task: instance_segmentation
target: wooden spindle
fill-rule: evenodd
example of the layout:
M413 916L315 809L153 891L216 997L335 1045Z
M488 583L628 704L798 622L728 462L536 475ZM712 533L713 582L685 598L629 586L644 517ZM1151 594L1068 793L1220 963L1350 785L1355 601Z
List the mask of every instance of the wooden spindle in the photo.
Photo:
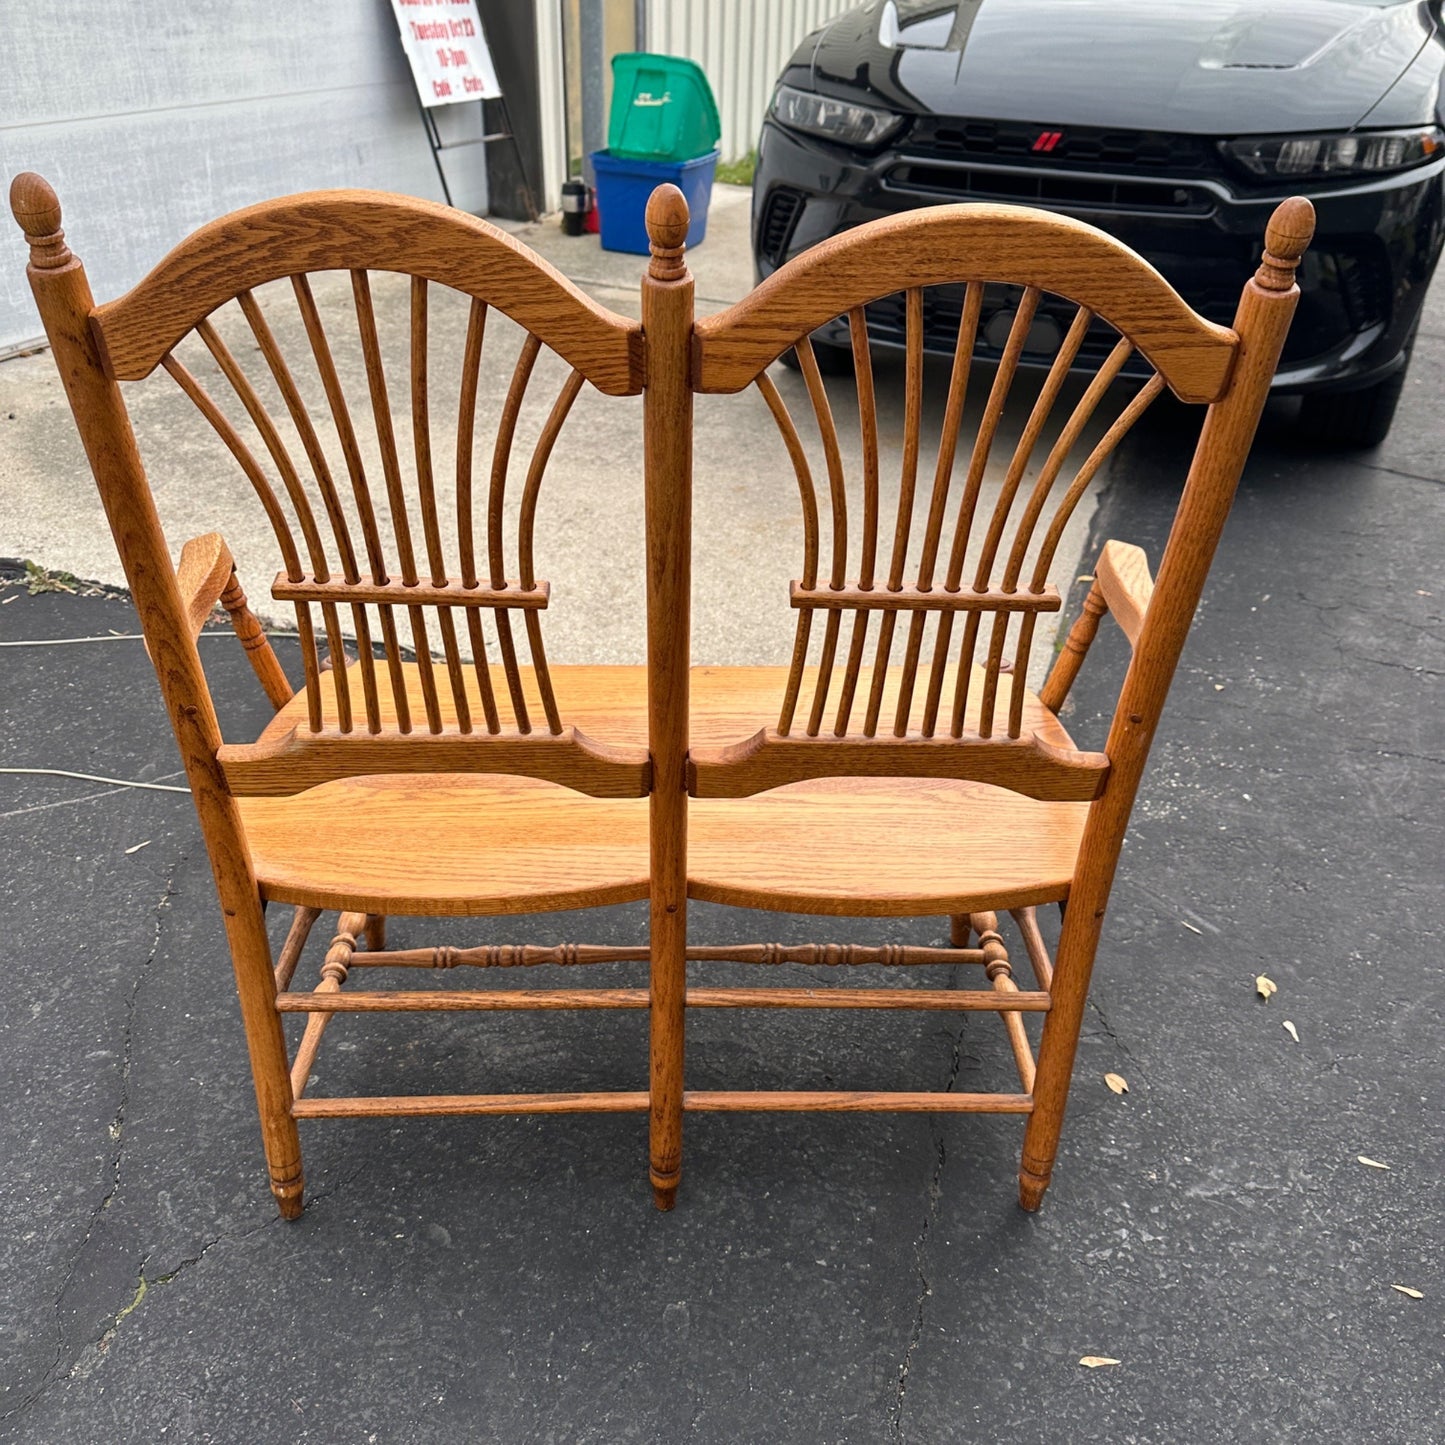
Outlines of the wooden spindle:
M428 358L428 283L424 277L412 276L410 292L410 382L413 449L417 475L418 497L430 579L436 585L444 585L448 576L441 538L432 460L429 409ZM442 606L437 612L451 695L460 733L467 734L472 730L465 680L452 610ZM435 713L433 732L441 731L440 710L430 658L422 669L424 693L428 701L429 722Z
M198 381L174 355L169 353L162 359L161 366L172 377L217 433L246 476L261 503L278 544L286 574L292 581L300 581L305 574L291 529L274 491L259 464L226 417Z
M505 491L513 441L522 402L541 347L541 341L529 332L525 338L514 370L495 439L488 505L488 549L491 586L502 589L507 583L503 548ZM532 731L525 700L508 609L497 609L495 616L500 654L517 729L525 735Z
M863 589L871 588L874 580L879 519L879 450L875 392L871 350L868 339L865 310L860 305L849 312L849 327L857 389L863 461L863 529L858 584ZM856 611L834 729L835 736L846 736L862 662L870 613L861 608Z
M808 588L816 587L819 555L819 520L816 488L806 454L790 414L771 378L764 371L755 382L782 435L798 483L804 527L803 583ZM787 736L791 729L806 664L813 612L810 607L799 610L792 656L778 724L779 735Z
M847 513L846 482L834 419L810 339L805 336L796 343L795 350L806 385L823 447L828 474L831 515L831 550L830 587L839 588L845 585L847 568ZM818 736L830 689L840 623L840 611L829 608L826 613L823 647L819 661L815 691L807 728L808 736Z
M1102 591L1095 581L1086 595L1080 615L1073 624L1040 694L1040 702L1057 715L1067 698L1083 661L1096 635L1101 617L1108 608Z
M978 427L956 519L944 585L946 591L958 591L985 470L1040 297L1038 289L1030 287L1024 290ZM934 736L950 652L953 618L946 612L939 615L922 726L923 736ZM965 626L965 638L958 665L951 723L952 736L960 736L978 627L978 613L970 613Z
M284 356L253 292L241 291L237 300L264 357L300 439L320 492L346 581L356 581L359 577L354 546L328 461L307 408Z
M293 691L259 620L251 610L237 575L233 569L229 582L220 597L221 604L229 616L233 630L241 644L256 677L268 699L278 711L293 697Z
M321 914L321 909L297 905L287 935L276 961L274 972L277 993L288 989L312 928Z
M557 439L584 382L583 374L575 369L570 372L537 440L526 478L519 518L519 583L524 590L535 586L534 550L535 520L541 485ZM537 684L550 731L555 735L563 731L543 646L540 611L526 610L524 619Z
M647 348L647 375L644 402L649 749L654 767L649 807L650 871L649 914L650 960L649 1133L650 1179L658 1209L672 1209L681 1176L686 988L687 886L687 780L690 645L692 440L693 395L690 377L690 354L693 338L694 286L683 257L689 222L687 203L677 187L667 184L654 190L645 213L652 257L642 284L642 319Z
M366 474L344 394L316 303L305 275L292 276L293 291L338 435L361 525L370 574L377 583L387 581L387 571ZM369 622L364 606L353 605L352 616L356 632L368 731L375 735L381 731L379 697ZM409 716L401 674L401 661L392 613L384 608L380 610L384 650L389 665L398 721L403 732L409 731ZM344 547L338 534L345 569L349 552L355 565L348 538Z
M923 291L915 286L906 292L904 445L894 539L887 582L888 590L895 592L901 587L907 557L915 495L921 426L923 339ZM885 611L881 617L865 725L865 736L872 737L876 735L897 617L895 612ZM903 730L899 735L906 731L906 710Z
M201 321L195 331L219 367L256 429L281 478L301 530L315 580L323 582L330 580L328 559L311 504L296 467L274 423L247 376L209 320ZM344 656L344 641L335 603L320 604L329 657L342 659L342 666L332 668L338 723L341 732L351 732L352 716ZM319 717L319 663L314 700L308 693L313 719ZM305 643L306 650L310 652L315 644ZM308 609L306 631L311 627ZM320 724L313 720L313 732Z
M918 587L925 592L931 588L943 528L981 310L984 287L979 281L967 284L959 322L932 491L918 574ZM928 614L920 612L911 617L904 664L894 724L894 736L906 736ZM925 715L922 731L924 736L933 736L933 719ZM932 697L936 716L938 698Z
M343 912L339 918L337 932L332 940L320 970L320 981L313 994L322 996L338 993L346 982L353 957L367 924L367 914L355 912ZM319 1050L323 1035L333 1015L329 1012L312 1012L308 1018L303 1037L298 1046L291 1070L291 1084L293 1097L298 1100L303 1096Z

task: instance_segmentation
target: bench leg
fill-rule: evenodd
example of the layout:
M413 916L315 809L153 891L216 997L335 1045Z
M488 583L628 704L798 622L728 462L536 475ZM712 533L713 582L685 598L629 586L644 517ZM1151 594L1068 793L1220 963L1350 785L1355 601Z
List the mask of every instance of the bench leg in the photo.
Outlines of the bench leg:
M683 1108L686 977L685 952L685 902L677 904L672 911L655 899L651 926L650 1085L650 1180L656 1207L664 1212L674 1207L681 1173Z
M1019 1205L1030 1212L1038 1209L1050 1182L1065 1113L1081 1025L1102 926L1104 910L1102 895L1094 908L1089 898L1074 898L1064 920L1054 964L1051 1007L1044 1021L1033 1093L1034 1105L1026 1127L1019 1179Z
M303 1212L304 1179L299 1136L292 1110L293 1099L285 1039L275 1001L275 980L263 913L258 899L253 911L239 912L226 921L267 1162L270 1186L283 1219L298 1220Z

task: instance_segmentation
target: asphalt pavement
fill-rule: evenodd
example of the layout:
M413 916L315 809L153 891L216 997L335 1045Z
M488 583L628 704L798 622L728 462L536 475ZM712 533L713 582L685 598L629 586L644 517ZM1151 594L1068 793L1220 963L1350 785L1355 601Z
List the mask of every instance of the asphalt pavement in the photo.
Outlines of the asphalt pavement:
M1395 434L1375 453L1337 457L1304 449L1274 407L1250 464L1156 744L1109 914L1055 1183L1036 1217L1014 1204L1020 1121L1001 1117L743 1115L690 1117L681 1200L670 1216L651 1209L644 1122L635 1116L316 1122L303 1129L310 1204L298 1224L277 1219L267 1187L220 919L188 798L51 777L1 775L0 1074L8 1106L0 1117L0 1437L18 1441L698 1442L1441 1441L1445 1109L1441 958L1445 481L1434 380L1445 365L1445 309L1436 290ZM321 1056L327 1090L634 1088L646 1059L640 1015L341 1019ZM1011 1067L1002 1029L987 1016L736 1017L717 1010L691 1020L690 1081L696 1087L991 1087ZM175 784L178 763L141 644L115 640L0 649L5 684L0 763ZM1156 564L1193 439L1178 408L1151 417L1119 451L1081 544L1082 569L1111 536L1143 544ZM34 591L16 568L0 596L0 642L40 642L136 631L123 597ZM489 924L485 940L635 942L645 914L628 908ZM1106 632L1079 680L1068 725L1084 746L1101 740L1124 661L1121 639ZM841 937L811 920L694 907L698 942ZM238 649L220 637L202 642L228 729L256 729L266 711ZM856 941L942 943L944 919L850 925ZM418 921L396 921L394 946L455 940Z

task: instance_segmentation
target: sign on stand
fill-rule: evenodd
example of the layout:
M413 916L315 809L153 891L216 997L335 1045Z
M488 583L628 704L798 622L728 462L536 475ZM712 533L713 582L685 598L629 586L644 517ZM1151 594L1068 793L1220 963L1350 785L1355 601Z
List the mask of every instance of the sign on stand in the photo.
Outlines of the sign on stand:
M391 0L422 110L422 116L445 199L449 205L453 202L440 152L467 146L505 140L512 145L528 211L535 220L538 212L477 8L476 0ZM433 111L440 106L477 101L483 110L482 134L470 139L443 143ZM486 101L495 101L504 125L500 131L486 131Z
M494 99L502 94L474 0L391 0L421 104L427 108L460 102Z

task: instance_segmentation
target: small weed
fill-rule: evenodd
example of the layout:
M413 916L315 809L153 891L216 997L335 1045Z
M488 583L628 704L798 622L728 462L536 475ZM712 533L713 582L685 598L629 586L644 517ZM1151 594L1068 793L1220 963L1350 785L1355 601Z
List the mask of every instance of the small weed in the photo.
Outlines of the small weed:
M742 186L750 186L754 180L757 156L755 151L749 151L743 156L727 162L721 162L716 166L715 178L717 182Z
M45 569L29 559L23 561L24 573L24 582L30 595L46 593L63 593L72 595L89 596L107 595L108 589L94 583L86 582L70 573L63 571Z

